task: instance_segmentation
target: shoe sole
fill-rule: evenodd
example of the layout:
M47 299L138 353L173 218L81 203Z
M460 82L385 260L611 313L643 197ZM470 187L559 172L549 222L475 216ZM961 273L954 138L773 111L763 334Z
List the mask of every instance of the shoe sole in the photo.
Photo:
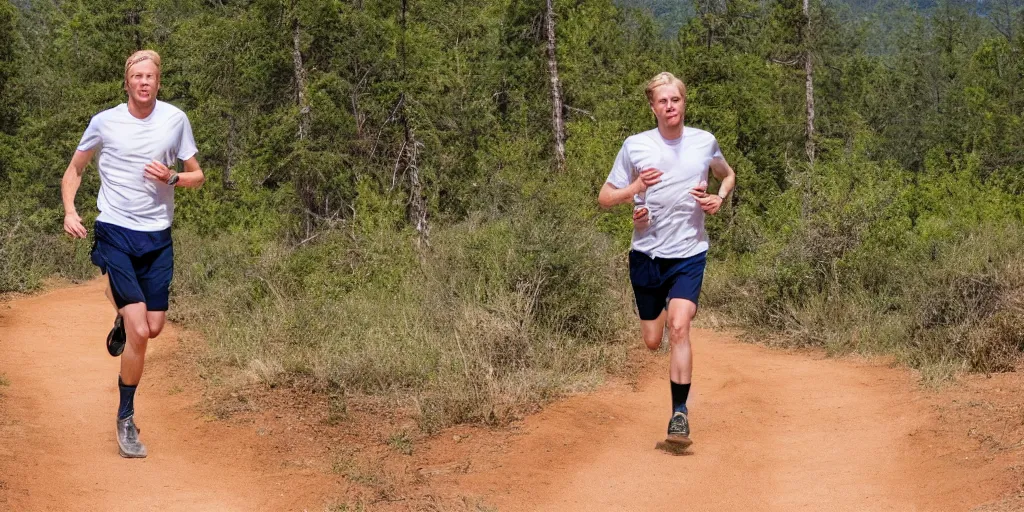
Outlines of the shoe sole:
M109 354L113 357L117 357L122 354L126 344L126 341L115 340L115 332L117 328L111 330L108 334L106 346ZM122 328L122 334L123 332L123 326Z
M663 451L674 454L682 454L689 447L693 444L693 441L687 437L681 436L669 436L665 441L661 441L656 444L656 448Z
M129 454L119 447L119 455L123 458L146 458L148 454Z
M124 458L146 458L148 454L146 451L140 454L131 454L125 451L118 441L118 447L119 455Z

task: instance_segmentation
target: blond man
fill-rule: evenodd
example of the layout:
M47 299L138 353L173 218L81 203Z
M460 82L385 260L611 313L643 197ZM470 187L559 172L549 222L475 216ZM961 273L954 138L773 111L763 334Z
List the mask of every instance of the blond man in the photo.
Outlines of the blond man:
M206 179L195 157L197 150L188 118L180 109L156 99L160 86L161 58L155 51L143 50L130 55L125 64L124 79L127 102L100 113L92 118L63 177L62 196L65 210L64 229L72 238L87 238L87 232L75 207L75 197L88 164L96 156L101 182L97 203L99 214L94 227L94 240L91 259L109 279L107 294L118 310L114 326L107 338L107 350L113 356L120 356L119 393L116 433L120 456L140 459L147 454L134 421L134 396L143 372L148 340L157 337L163 329L169 304L169 288L173 273L173 248L171 233L175 187L199 188ZM183 162L183 172L173 171L178 161Z
M683 82L670 73L663 72L651 79L646 86L646 97L657 122L657 127L626 139L599 194L599 204L605 208L624 203L634 203L634 229L629 257L630 278L641 322L642 336L647 347L653 351L660 347L666 325L670 344L670 381L673 405L668 427L667 448L681 451L691 444L687 403L692 377L691 323L696 313L709 244L704 225L705 214L716 214L735 185L735 174L721 153L717 140L711 133L684 125L686 88ZM721 182L717 194L707 193L708 172Z

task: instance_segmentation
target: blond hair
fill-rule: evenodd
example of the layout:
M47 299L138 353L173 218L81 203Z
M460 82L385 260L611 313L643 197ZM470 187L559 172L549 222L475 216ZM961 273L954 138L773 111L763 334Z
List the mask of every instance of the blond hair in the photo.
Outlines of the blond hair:
M126 61L124 71L124 79L126 83L128 80L129 72L132 66L141 62L148 60L152 61L157 69L157 76L160 76L161 66L161 59L158 53L152 50L139 50L132 54Z
M646 85L645 94L650 104L653 100L654 91L659 87L666 85L672 85L676 86L681 95L685 100L686 94L686 86L682 81L671 73L667 72L661 72L649 80Z

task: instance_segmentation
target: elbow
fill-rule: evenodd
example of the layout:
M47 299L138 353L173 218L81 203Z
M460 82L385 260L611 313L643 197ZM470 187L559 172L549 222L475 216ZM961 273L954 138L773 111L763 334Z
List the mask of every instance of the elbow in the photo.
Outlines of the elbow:
M197 179L194 185L194 188L198 188L202 186L205 182L206 180L205 173L200 169L197 174L198 174Z
M612 192L614 189L610 188L608 184L605 184L599 192L597 201L600 208L605 210L612 208L616 204L614 200Z

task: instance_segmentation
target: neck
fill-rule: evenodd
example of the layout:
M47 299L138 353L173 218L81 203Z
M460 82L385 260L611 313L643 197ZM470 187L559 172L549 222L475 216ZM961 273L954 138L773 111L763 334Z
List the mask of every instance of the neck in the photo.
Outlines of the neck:
M681 121L679 124L673 127L664 127L659 125L658 129L661 136L666 139L671 140L677 139L681 137L683 132L683 124Z
M140 119L144 119L151 115L155 107L156 101L154 100L145 104L138 103L131 99L128 100L128 107L129 113L134 117Z

